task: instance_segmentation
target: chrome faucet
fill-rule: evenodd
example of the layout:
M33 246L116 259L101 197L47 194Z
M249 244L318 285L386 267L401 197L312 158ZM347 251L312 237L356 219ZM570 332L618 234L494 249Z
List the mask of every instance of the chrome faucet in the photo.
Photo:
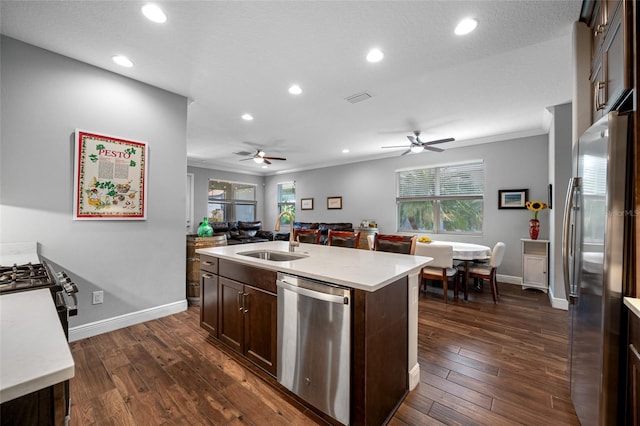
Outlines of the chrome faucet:
M275 232L280 232L280 223L281 219L284 215L288 215L290 222L289 248L289 252L295 252L295 247L299 247L299 242L294 240L294 234L293 223L294 219L292 214L288 211L282 211L278 216L277 221L275 225Z

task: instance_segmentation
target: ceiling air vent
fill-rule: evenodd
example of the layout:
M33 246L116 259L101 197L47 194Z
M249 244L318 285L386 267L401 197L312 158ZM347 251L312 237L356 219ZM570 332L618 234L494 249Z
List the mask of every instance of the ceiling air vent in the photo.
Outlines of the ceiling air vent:
M365 91L365 92L360 93L352 95L346 98L345 99L349 102L354 104L360 102L370 99L372 96L371 94Z

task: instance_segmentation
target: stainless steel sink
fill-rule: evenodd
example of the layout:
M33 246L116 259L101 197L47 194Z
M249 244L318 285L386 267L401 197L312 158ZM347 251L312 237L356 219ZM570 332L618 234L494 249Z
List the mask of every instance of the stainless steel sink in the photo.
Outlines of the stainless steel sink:
M239 252L236 254L240 255L247 256L264 260L275 261L275 262L290 261L308 257L308 255L287 252L268 250L254 250L256 251Z

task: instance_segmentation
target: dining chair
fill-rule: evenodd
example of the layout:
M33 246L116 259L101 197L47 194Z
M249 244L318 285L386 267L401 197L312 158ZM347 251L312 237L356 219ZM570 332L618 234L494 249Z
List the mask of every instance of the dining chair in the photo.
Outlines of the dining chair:
M497 303L499 296L499 292L496 277L496 270L501 264L503 260L506 248L506 244L502 242L497 242L492 251L490 259L488 264L475 264L469 265L469 277L475 279L488 280L491 286L494 303ZM468 282L464 284L468 287Z
M415 252L417 238L415 235L411 236L380 234L375 234L374 243L374 251L381 251L413 255Z
M295 229L294 234L294 240L302 243L319 244L320 240L321 232L319 229Z
M451 277L454 281L454 300L458 297L458 284L459 277L458 270L454 268L453 251L452 245L422 244L416 249L416 255L424 256L433 258L433 261L427 266L422 269L421 276L421 285L426 292L427 286L427 280L434 280L442 282L444 303L448 304L448 282Z
M361 233L358 231L354 232L346 231L340 231L329 229L327 239L327 246L334 246L350 248L358 248L360 236Z

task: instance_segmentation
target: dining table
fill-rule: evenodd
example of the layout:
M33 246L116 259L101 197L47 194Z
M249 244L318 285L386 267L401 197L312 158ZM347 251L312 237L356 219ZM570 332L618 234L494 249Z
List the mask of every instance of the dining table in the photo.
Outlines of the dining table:
M488 261L491 255L491 248L488 246L478 244L452 241L440 241L433 240L430 242L417 242L416 244L415 255L423 255L422 248L431 245L448 245L452 246L453 252L453 259L461 262L464 266L464 279L465 289L464 300L466 301L468 297L467 285L469 277L469 262Z

